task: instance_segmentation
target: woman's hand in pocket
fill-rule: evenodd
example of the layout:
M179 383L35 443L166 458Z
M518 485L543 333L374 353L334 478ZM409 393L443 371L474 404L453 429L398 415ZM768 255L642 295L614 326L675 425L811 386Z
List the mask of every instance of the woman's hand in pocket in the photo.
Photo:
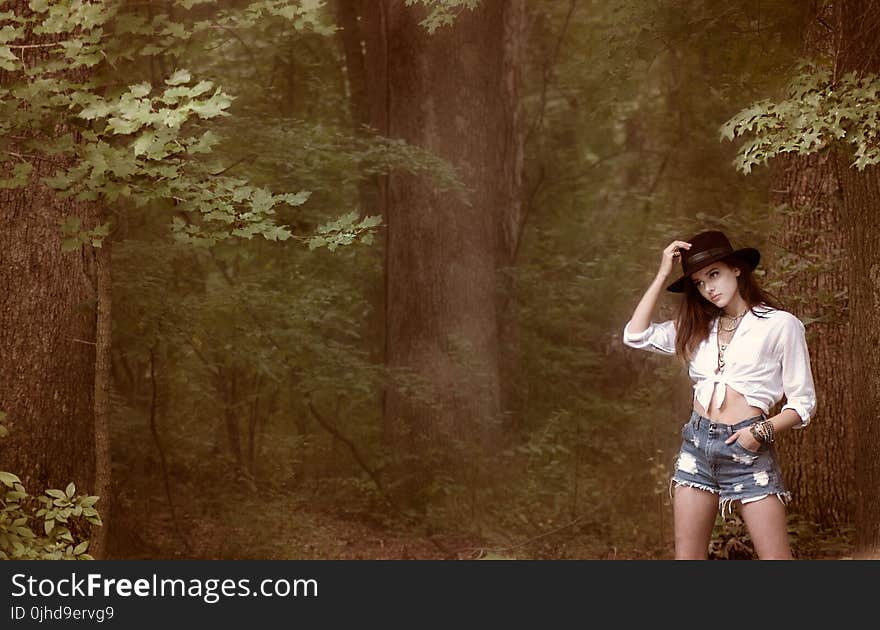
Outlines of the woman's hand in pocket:
M757 453L760 449L761 443L753 437L748 427L737 430L724 443L730 444L737 441L741 446L747 450Z

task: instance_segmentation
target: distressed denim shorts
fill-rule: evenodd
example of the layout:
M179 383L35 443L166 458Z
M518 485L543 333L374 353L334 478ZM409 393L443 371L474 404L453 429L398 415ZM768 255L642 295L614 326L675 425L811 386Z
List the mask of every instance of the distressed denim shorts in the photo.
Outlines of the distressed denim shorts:
M719 496L722 517L731 512L733 503L737 501L747 504L773 494L785 504L790 500L790 494L786 489L774 446L762 444L757 452L750 451L736 441L730 444L724 443L734 432L764 419L764 413L731 425L712 421L693 410L689 420L682 429L683 443L675 464L675 469L670 485L670 495L673 486L688 486L711 492Z

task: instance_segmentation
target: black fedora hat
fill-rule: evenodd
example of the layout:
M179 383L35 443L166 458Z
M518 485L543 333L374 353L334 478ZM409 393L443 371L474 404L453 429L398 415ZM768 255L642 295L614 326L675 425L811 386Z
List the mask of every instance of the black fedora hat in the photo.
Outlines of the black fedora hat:
M690 275L712 263L730 257L734 257L748 265L753 271L760 261L760 252L753 248L733 249L727 237L720 231L711 230L699 233L686 241L692 245L689 249L679 249L682 267L682 276L666 288L671 292L680 293L684 291L684 283L689 280Z

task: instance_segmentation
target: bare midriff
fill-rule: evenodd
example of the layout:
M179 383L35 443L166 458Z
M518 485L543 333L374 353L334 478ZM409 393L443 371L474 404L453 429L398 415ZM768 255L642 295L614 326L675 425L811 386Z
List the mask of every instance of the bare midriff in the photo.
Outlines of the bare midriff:
M695 397L692 409L701 415L713 421L728 424L735 424L749 418L763 414L762 409L748 404L744 396L724 383L726 390L722 405L718 408L713 395L708 413Z

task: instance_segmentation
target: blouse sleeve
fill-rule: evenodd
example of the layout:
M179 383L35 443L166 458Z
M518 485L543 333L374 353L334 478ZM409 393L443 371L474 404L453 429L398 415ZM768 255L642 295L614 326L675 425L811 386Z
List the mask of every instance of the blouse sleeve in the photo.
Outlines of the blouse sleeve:
M792 409L798 413L802 423L793 428L802 428L808 425L816 407L816 396L809 355L805 337L805 326L798 318L792 318L781 339L783 389L786 399L786 403L781 410Z
M627 322L623 335L623 343L630 347L667 355L675 355L675 347L676 333L674 321L670 320L660 323L652 322L645 331L638 333L630 333L630 326L631 322Z

